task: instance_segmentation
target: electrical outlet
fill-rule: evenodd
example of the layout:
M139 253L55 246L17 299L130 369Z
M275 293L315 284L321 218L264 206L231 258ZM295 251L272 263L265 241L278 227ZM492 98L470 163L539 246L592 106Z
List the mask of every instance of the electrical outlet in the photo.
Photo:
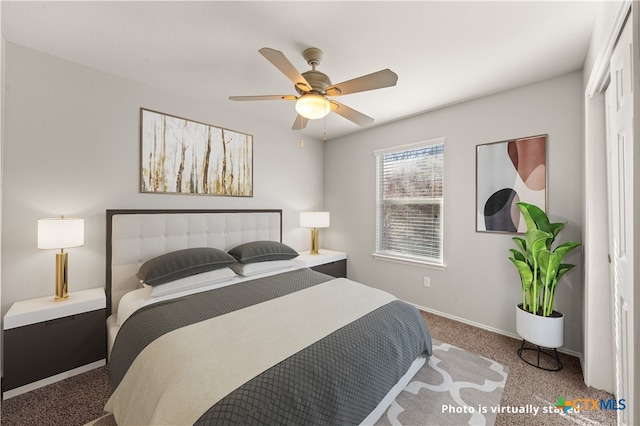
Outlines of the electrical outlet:
M430 277L425 277L427 276L423 277L423 283L424 287L429 287L431 286Z

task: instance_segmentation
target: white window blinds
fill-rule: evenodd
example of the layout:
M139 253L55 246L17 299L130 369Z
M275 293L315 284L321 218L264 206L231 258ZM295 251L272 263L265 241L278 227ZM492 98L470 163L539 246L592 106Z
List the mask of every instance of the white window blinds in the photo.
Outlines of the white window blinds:
M376 151L377 189L376 254L382 256L442 265L443 261L442 241L443 237L442 210L443 212L444 144L443 138L417 144Z

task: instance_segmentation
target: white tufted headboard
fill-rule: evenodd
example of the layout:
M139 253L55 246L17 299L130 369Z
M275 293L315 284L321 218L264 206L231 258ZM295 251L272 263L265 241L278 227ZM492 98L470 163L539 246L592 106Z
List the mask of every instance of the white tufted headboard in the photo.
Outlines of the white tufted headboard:
M127 292L140 287L136 274L139 268L145 261L162 254L177 250L194 247L215 247L226 251L240 244L252 241L265 240L282 242L282 210L107 210L106 269L107 316L116 311L121 297Z

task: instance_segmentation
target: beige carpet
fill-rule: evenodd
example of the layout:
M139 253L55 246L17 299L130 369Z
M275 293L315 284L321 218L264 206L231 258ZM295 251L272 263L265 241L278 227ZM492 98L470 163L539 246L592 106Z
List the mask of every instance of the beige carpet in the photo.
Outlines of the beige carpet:
M5 426L80 426L102 415L104 406L110 394L110 388L106 366L90 371L12 398L2 402L0 406L0 425Z

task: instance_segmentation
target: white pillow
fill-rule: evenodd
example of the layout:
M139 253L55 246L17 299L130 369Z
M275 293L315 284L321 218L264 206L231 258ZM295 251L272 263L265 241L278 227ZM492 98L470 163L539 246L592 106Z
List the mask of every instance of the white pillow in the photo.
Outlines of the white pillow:
M247 277L264 273L293 268L300 268L300 263L295 260L275 260L273 261L267 261L252 263L243 263L237 262L229 266L234 272L241 276Z
M236 273L228 267L218 269L182 278L162 284L152 286L145 284L142 286L149 288L151 297L158 297L174 293L207 285L214 284L230 280L236 277Z
M203 275L202 279L205 280L199 285L195 284L197 280L193 279L192 286L172 289L163 286L167 286L172 283L167 283L155 286L143 285L143 287L126 293L120 300L116 317L117 326L121 326L129 316L142 307L161 301L210 290L228 285L236 282L237 275L232 271L227 268L227 272L212 271L204 273L198 275ZM153 289L167 290L167 292L162 295L151 296ZM218 272L217 274L211 274L211 272ZM195 275L186 278L191 278L197 276ZM183 279L172 282L183 281Z

